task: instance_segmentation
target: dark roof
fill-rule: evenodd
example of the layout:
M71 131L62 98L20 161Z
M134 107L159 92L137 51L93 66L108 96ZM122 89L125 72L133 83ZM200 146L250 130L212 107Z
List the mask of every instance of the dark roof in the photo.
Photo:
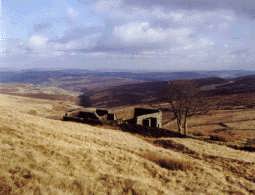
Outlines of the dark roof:
M144 115L156 113L160 112L160 110L156 109L141 108L135 108L135 115L134 113L135 117Z
M103 116L108 114L109 113L108 110L102 109L96 109L96 113L100 116Z
M86 119L93 119L98 120L99 119L97 115L95 113L91 112L87 112L81 111L80 113L79 111L78 117Z

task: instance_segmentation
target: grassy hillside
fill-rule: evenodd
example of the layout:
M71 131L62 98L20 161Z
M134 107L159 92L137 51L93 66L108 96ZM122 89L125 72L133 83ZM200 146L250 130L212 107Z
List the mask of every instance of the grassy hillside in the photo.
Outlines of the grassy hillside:
M234 146L240 146L249 145L255 147L255 113L254 109L235 109L231 110L213 110L204 115L196 116L190 118L189 123L189 133L205 138L210 137L218 138L218 139L226 144ZM164 117L164 128L171 129L177 129L175 120L169 121L169 118Z
M71 107L67 103L0 95L0 194L52 194L56 195L73 194L174 194L197 194L201 193L210 194L255 194L255 154L244 152L213 144L191 139L169 138L152 139L135 136L127 133L80 124L49 119L60 115L66 108Z
M59 88L53 86L49 87L44 86L40 85L28 84L20 84L16 83L10 84L4 84L0 83L0 93L2 94L6 94L19 96L37 98L42 99L59 100L70 101L75 102L79 93L69 91Z

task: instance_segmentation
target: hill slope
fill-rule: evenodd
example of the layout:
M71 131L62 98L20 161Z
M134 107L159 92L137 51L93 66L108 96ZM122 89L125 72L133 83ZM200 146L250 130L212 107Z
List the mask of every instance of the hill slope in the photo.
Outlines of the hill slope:
M110 107L129 105L141 104L145 103L156 103L164 101L162 98L162 93L167 89L168 85L168 81L154 81L152 82L138 83L134 84L130 84L108 88L102 90L92 91L89 93L85 92L90 98L91 102L93 106ZM235 100L240 103L244 105L254 105L255 87L255 75L251 75L247 76L241 77L236 78L226 79L214 77L198 79L189 80L197 84L207 97L214 101L220 98L221 104L226 106L233 104ZM232 101L224 100L225 98L232 99ZM237 96L239 97L232 97Z
M235 150L225 147L190 139L165 138L146 141L130 134L108 129L104 129L81 124L63 122L46 118L60 113L61 109L56 112L56 107L60 102L37 100L26 98L0 95L0 107L1 111L0 120L0 194L90 194L94 192L98 194L162 194L205 193L209 194L236 193L244 194L255 193L255 154ZM30 110L37 110L36 114ZM63 109L67 106L62 103Z

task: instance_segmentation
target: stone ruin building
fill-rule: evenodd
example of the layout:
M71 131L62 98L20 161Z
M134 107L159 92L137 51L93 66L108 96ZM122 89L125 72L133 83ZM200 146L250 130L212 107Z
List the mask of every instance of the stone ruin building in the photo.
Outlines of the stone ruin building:
M68 112L67 112L63 118L66 121L73 121L91 124L119 124L117 125L125 124L129 124L141 126L148 128L162 128L162 113L161 111L157 109L141 108L134 108L128 115L127 113L129 112L122 111L123 114L124 112L125 117L118 116L118 113L113 113L108 110L104 109L86 110L81 109Z
M146 127L158 128L162 128L162 113L161 111L156 109L140 108L135 108L134 115L134 120L135 124L140 125Z
M78 109L76 110L72 110L66 113L63 118L64 121L72 121L85 123L92 124L103 124L109 122L116 121L117 119L115 114L108 111L109 110L101 109L94 109L96 110L90 109Z

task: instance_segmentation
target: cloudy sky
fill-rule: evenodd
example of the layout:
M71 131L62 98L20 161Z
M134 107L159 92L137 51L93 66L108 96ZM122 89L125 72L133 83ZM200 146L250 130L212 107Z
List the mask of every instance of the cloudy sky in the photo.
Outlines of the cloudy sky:
M68 68L107 69L160 70L208 70L231 69L255 69L255 0L249 0L35 0L0 0L2 5L0 16L0 67L15 68Z

